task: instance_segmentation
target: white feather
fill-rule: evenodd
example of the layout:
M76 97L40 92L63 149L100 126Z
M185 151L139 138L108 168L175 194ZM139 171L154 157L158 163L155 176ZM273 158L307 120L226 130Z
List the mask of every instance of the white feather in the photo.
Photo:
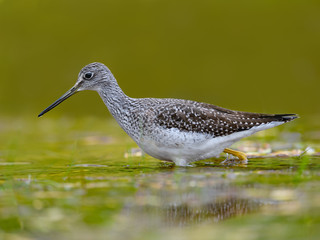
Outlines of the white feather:
M230 134L230 135L212 138L209 134L181 131L175 128L161 130L162 134L161 141L157 141L146 136L143 136L140 140L139 146L148 154L156 158L175 162L176 165L181 166L185 166L192 162L199 160L216 157L226 148L230 147L235 142L256 132L274 127L282 124L285 122L271 122L269 123L253 127L251 129Z

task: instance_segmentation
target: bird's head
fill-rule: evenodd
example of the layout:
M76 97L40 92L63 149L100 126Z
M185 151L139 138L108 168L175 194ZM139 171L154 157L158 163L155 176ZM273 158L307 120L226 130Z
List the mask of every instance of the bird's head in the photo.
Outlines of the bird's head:
M40 113L38 116L39 117L43 115L58 105L71 96L80 91L89 90L99 91L99 90L102 86L107 85L111 82L115 80L111 72L105 65L101 63L96 62L87 65L83 67L78 76L77 82L76 82L74 86L58 99L52 104Z

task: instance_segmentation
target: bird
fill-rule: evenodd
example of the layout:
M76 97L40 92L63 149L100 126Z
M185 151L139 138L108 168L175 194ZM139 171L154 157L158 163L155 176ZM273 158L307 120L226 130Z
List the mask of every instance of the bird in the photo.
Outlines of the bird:
M107 66L98 62L94 62L83 67L79 73L78 78L74 86L37 116L40 117L76 93L86 90L92 90L98 93L111 114L122 128L144 152L153 157L162 160L174 162L176 166L190 166L190 164L199 160L207 159L217 157L223 152L237 157L240 162L247 162L247 154L228 148L234 143L245 137L249 136L257 132L271 128L293 120L297 118L298 114L267 114L236 111L205 103L189 100L169 98L132 98L126 95L120 87L116 79Z

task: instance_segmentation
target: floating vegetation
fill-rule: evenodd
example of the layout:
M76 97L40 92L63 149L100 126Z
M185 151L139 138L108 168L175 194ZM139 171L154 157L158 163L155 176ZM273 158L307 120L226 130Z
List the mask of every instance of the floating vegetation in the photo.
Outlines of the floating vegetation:
M9 128L1 128L0 165L0 237L8 239L60 238L69 239L86 239L92 237L102 239L108 235L112 239L118 239L128 235L132 239L150 239L150 233L156 239L171 238L194 239L196 235L208 239L218 234L221 239L234 238L249 238L254 235L261 238L280 237L287 240L291 236L308 237L316 239L319 234L320 214L320 188L319 141L304 139L300 136L289 142L276 136L298 136L285 133L283 128L240 141L235 148L249 153L249 162L244 166L234 165L224 166L220 164L227 156L200 161L188 167L176 167L169 162L163 162L143 154L139 148L119 128L115 128L114 120L84 119L78 120L68 119L32 121L17 119L0 119L1 124L11 123ZM270 227L278 231L270 231Z

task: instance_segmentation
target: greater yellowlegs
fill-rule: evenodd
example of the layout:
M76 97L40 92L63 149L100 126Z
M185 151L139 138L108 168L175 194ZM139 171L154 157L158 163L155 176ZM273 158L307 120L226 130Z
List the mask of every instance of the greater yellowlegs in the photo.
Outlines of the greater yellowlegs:
M200 160L219 156L222 152L229 153L238 157L240 160L247 161L246 154L227 148L235 142L256 132L277 126L297 118L296 114L264 114L244 112L230 110L209 104L187 100L177 99L142 98L131 98L126 95L119 86L115 78L109 69L103 63L91 63L83 68L80 72L76 84L68 91L51 105L38 115L40 117L77 92L85 90L92 90L97 91L112 115L125 132L131 137L144 152L156 158L163 160L172 161L179 166L185 166L192 162Z

